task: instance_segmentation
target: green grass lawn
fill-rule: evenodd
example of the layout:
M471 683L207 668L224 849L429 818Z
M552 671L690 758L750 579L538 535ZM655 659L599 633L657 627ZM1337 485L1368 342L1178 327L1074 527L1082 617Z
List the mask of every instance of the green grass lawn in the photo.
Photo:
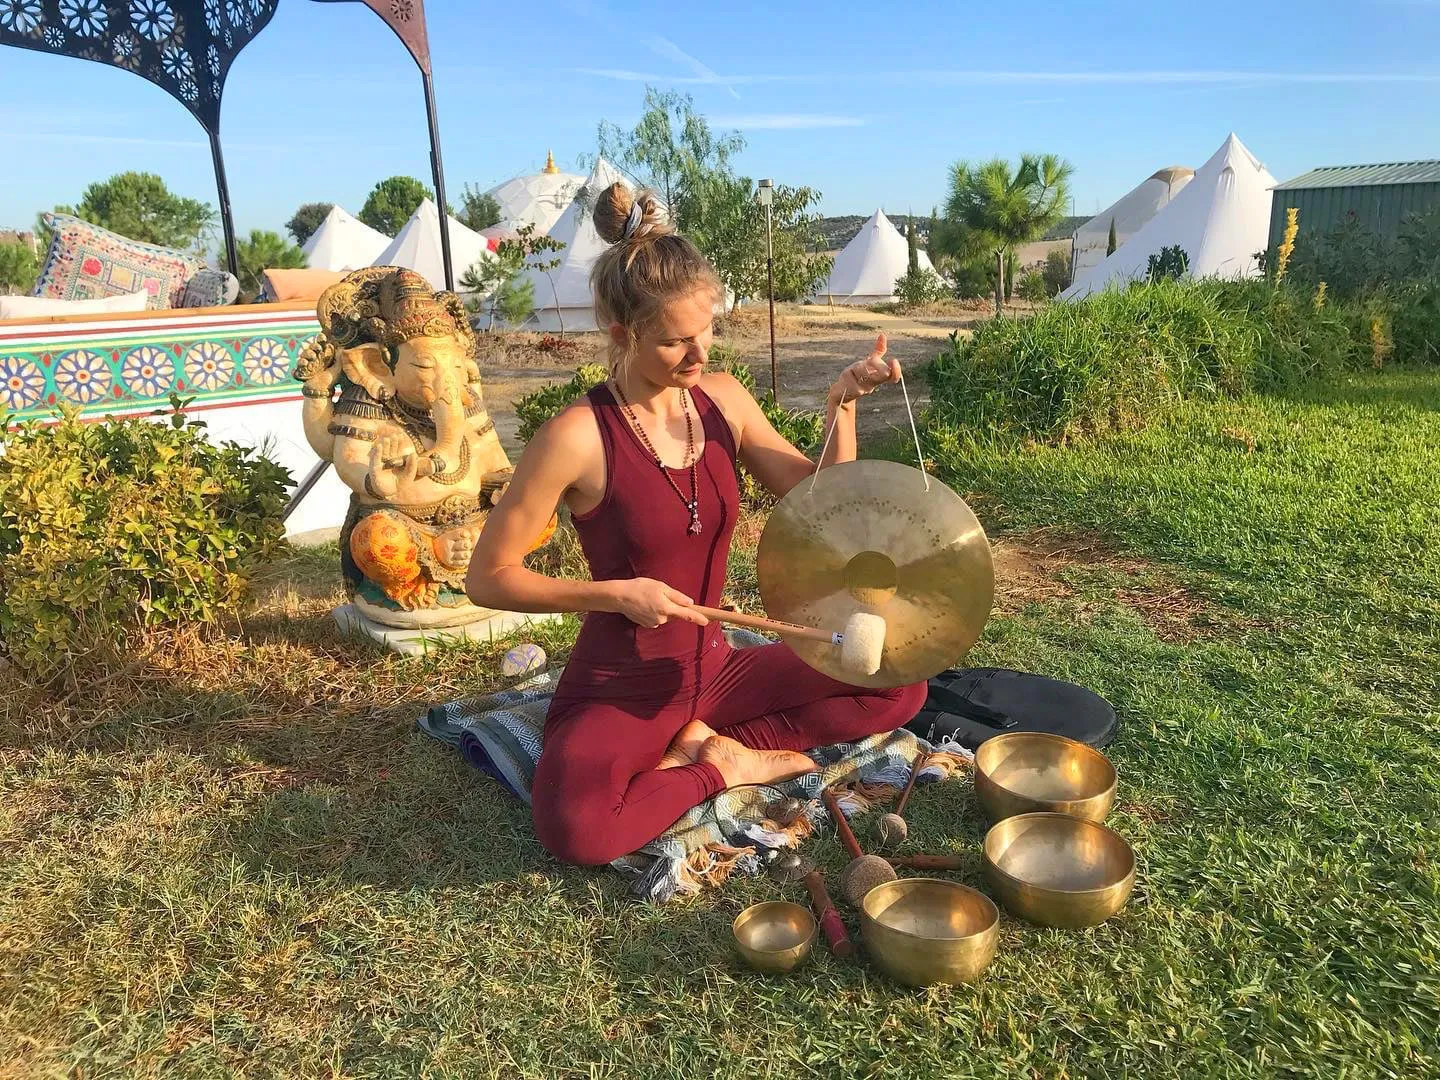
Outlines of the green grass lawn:
M1093 931L1046 931L1005 918L997 960L979 986L909 991L818 949L810 967L783 981L750 975L730 949L728 923L743 906L781 891L768 881L739 880L698 900L662 908L632 905L613 873L560 868L537 848L524 809L409 727L427 702L495 686L496 651L476 648L435 661L380 657L329 633L334 551L298 555L279 568L244 626L157 641L145 664L69 701L5 695L0 834L0 1075L741 1077L1440 1076L1440 894L1440 373L1361 376L1293 398L1198 404L1152 430L1081 447L941 456L940 469L975 505L992 533L1086 544L1107 554L1069 563L1056 590L995 616L971 659L1070 677L1107 694L1124 715L1112 750L1122 781L1112 825L1136 843L1142 869L1129 907ZM965 853L976 885L982 826L968 779L916 791L910 815L917 848ZM832 872L847 860L828 837L813 848ZM544 638L560 654L573 623Z

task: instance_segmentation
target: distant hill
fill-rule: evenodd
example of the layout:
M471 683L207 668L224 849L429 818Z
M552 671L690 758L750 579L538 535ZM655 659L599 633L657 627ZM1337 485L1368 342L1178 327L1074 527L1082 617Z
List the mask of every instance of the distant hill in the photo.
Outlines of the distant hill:
M1069 239L1080 225L1089 220L1089 216L1077 216L1071 217L1067 216L1045 233L1040 240L1054 240Z
M818 231L822 239L821 247L825 250L837 250L844 247L858 232L861 226L869 219L870 214L863 215L845 215L821 218L818 224ZM929 217L916 214L914 218L922 248L928 239ZM886 211L886 215L903 234L907 214Z
M841 249L853 238L870 215L841 215L821 218L817 227L822 240L821 249L833 251ZM1079 225L1088 220L1085 216L1064 218L1042 236L1041 240L1053 240L1068 239ZM928 244L929 216L916 214L914 218L922 248ZM902 213L891 214L887 210L887 215L895 226L903 232L906 215Z

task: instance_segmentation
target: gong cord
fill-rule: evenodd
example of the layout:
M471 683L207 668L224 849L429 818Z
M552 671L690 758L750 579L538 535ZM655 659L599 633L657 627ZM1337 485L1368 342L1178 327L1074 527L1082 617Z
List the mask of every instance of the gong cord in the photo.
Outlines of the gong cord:
M918 465L924 479L926 492L930 489L929 477L925 470L923 456L918 435L918 431L902 369L900 382L917 454ZM808 492L812 492L821 470L820 464L828 451L840 413L838 405L829 428Z

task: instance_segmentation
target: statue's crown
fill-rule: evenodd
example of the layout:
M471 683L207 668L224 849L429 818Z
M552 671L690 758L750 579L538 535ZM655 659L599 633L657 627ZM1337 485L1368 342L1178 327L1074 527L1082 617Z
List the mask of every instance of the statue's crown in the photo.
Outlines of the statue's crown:
M399 269L380 283L379 302L381 314L387 324L387 344L394 346L420 336L446 336L456 334L458 329L454 315L432 290L427 281L419 274L409 269Z

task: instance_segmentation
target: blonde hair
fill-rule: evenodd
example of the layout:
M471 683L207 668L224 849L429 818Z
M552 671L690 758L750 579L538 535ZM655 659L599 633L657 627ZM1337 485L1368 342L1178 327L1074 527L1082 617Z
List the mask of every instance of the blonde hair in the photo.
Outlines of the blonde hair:
M635 192L619 181L600 193L592 212L597 233L611 245L598 257L590 276L597 322L603 327L617 323L628 331L625 344L611 339L608 358L611 375L617 374L633 353L639 333L655 319L666 303L706 287L718 297L723 294L720 282L713 268L690 240L676 233L667 220L663 206L652 191ZM636 205L639 209L638 220L628 231Z

